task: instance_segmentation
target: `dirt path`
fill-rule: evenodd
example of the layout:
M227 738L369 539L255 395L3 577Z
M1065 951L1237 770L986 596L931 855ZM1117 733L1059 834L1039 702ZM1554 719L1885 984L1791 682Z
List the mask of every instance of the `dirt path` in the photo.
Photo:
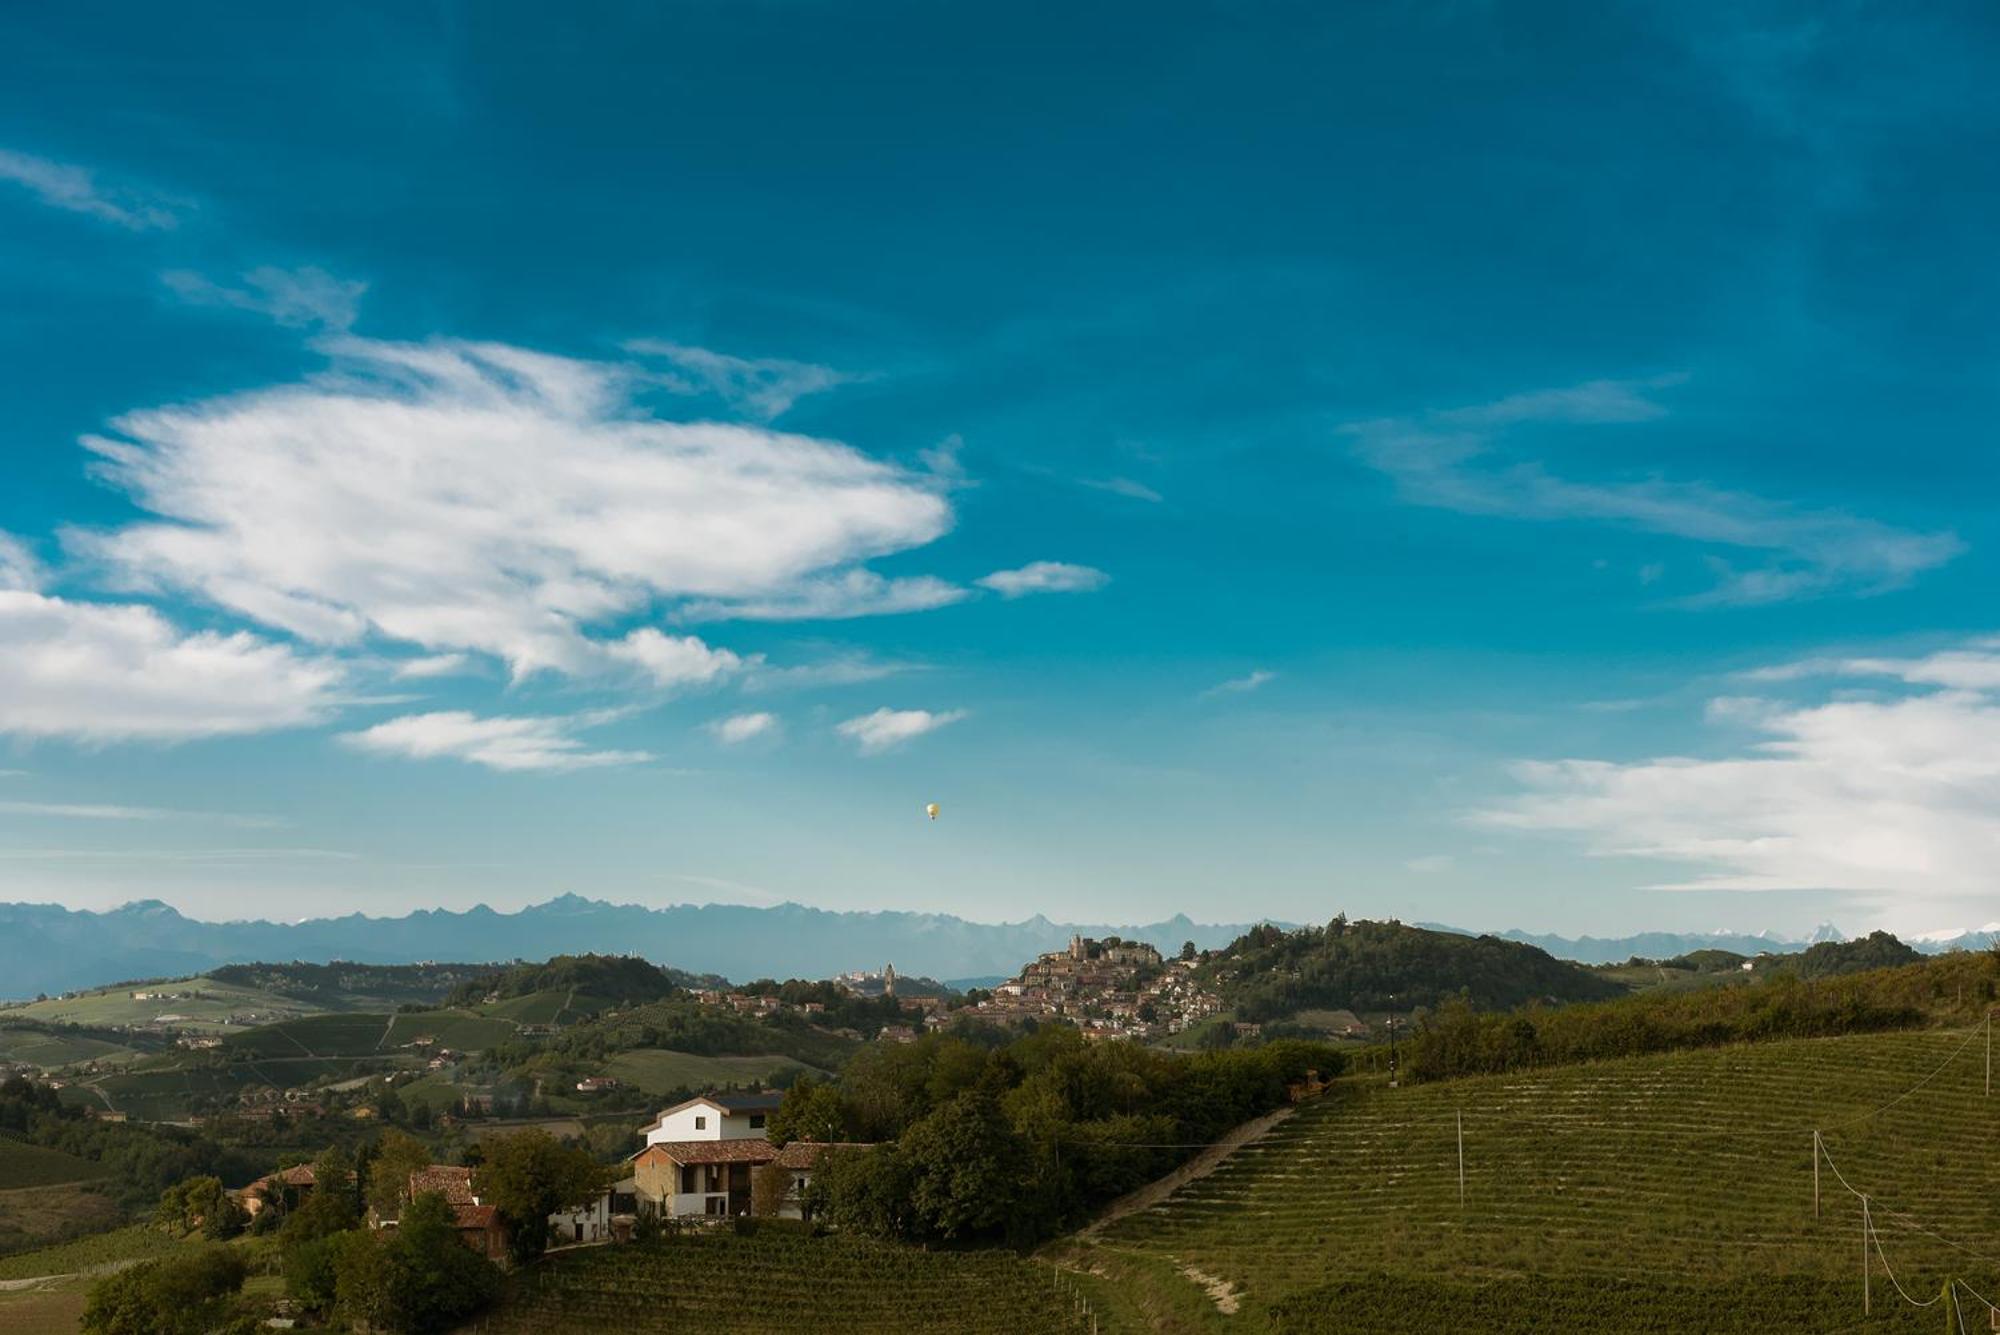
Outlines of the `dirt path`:
M1262 1117L1235 1127L1220 1141L1206 1149L1174 1171L1114 1201L1095 1219L1074 1235L1079 1240L1092 1240L1106 1227L1134 1214L1157 1205L1183 1186L1210 1173L1238 1149L1259 1139L1295 1113L1295 1106L1286 1106Z

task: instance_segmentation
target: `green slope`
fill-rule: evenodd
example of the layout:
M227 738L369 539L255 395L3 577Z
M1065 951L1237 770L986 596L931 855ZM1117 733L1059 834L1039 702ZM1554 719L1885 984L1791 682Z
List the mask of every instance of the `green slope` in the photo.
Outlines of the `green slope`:
M1857 1189L1868 1192L1889 1264L1914 1296L1928 1299L1953 1275L2000 1299L2000 1169L2000 1095L1985 1097L1982 1031L1916 1032L1765 1043L1390 1089L1378 1079L1349 1082L1158 1206L1111 1225L1079 1263L1101 1260L1139 1285L1170 1283L1187 1267L1229 1284L1248 1326L1262 1326L1274 1303L1283 1305L1288 1329L1438 1329L1440 1319L1492 1329L1479 1286L1508 1282L1526 1311L1550 1312L1636 1283L1679 1319L1627 1329L1773 1329L1750 1320L1742 1294L1760 1286L1791 1285L1800 1306L1793 1329L1821 1328L1825 1302L1859 1311L1860 1203L1824 1173L1822 1215L1813 1217L1812 1130L1821 1128L1834 1162ZM1877 1265L1877 1311L1899 1305ZM1459 1203L1457 1126L1464 1123L1465 1200ZM1605 1321L1542 1325L1538 1329L1609 1329Z
M642 1332L700 1331L717 1335L760 1335L783 1330L908 1332L912 1335L1088 1335L1093 1325L1054 1271L1003 1251L932 1252L849 1237L813 1237L768 1228L749 1238L721 1232L673 1237L656 1244L586 1249L550 1257L516 1277L509 1301L478 1319L477 1329L497 1335L597 1329Z

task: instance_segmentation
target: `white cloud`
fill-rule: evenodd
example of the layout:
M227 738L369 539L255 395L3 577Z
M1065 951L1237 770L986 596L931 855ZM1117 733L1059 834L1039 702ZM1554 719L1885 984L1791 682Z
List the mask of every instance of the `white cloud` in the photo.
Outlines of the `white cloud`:
M930 542L949 528L952 511L933 483L837 443L747 426L656 421L632 408L626 370L489 343L393 344L340 336L321 343L336 358L333 371L306 383L125 415L114 424L122 439L88 438L102 476L160 519L105 532L68 532L66 542L138 589L183 589L231 611L319 644L354 645L372 634L442 653L473 651L499 656L518 677L543 670L590 674L623 666L587 629L662 604L698 603L744 615L859 615L941 604L963 593L930 579L881 580L858 563Z
M359 301L368 286L363 282L339 279L312 265L292 270L266 265L242 274L243 287L229 287L190 270L174 270L161 274L162 282L184 301L194 305L229 307L265 316L281 326L345 331L355 321Z
M1524 423L1597 424L1644 422L1666 413L1644 392L1678 382L1674 376L1638 381L1598 381L1577 387L1512 396L1488 404L1408 418L1377 419L1344 427L1361 461L1393 478L1406 501L1468 513L1533 520L1603 522L1755 554L1773 564L1743 570L1714 559L1717 586L1684 602L1691 606L1766 603L1839 591L1867 594L1901 587L1917 574L1948 562L1965 549L1951 532L1920 533L1832 510L1808 510L1699 483L1662 480L1575 482L1553 475L1536 461L1507 462L1494 455L1493 441L1499 430Z
M572 733L598 720L587 717L480 717L464 711L441 711L396 718L341 737L343 743L365 752L418 759L455 758L503 772L563 771L642 762L652 758L642 751L592 750Z
M468 670L471 664L470 656L460 653L425 656L401 661L394 667L393 674L397 679L428 679L458 675Z
M1432 854L1412 858L1405 861L1403 865L1407 871L1422 874L1435 874L1450 870L1455 864L1455 860L1451 855L1439 854Z
M682 618L693 621L730 620L787 621L848 619L926 611L963 601L969 593L963 588L932 576L886 578L866 569L853 569L838 574L802 580L776 595L736 600L714 600L689 603L681 611Z
M11 181L29 189L43 204L107 221L132 230L151 230L172 228L178 220L166 200L145 198L130 190L112 189L100 185L88 169L0 148L0 181Z
M1947 901L1991 896L2000 845L2000 682L1990 672L2000 655L1971 651L1909 660L1839 660L1857 665L1816 701L1722 699L1708 716L1734 734L1748 728L1757 740L1721 758L1662 757L1626 763L1579 759L1524 763L1516 771L1527 792L1476 814L1481 824L1578 837L1592 853L1656 858L1684 865L1692 874L1662 888L1728 890L1833 890L1871 897L1911 924ZM1913 688L1859 699L1843 694L1842 680L1896 676Z
M1052 561L1037 561L1017 569L996 571L976 581L980 586L1000 593L1009 600L1036 593L1085 592L1101 588L1110 581L1107 573L1091 567Z
M968 711L956 710L939 713L922 710L894 710L884 707L869 714L849 719L837 725L836 732L856 742L863 755L872 755L890 749L965 718Z
M625 345L630 352L663 359L679 371L656 378L669 388L682 393L713 393L731 405L768 422L785 413L798 399L861 379L823 366L775 358L747 359L666 341L641 338Z
M0 590L34 591L42 586L43 572L32 551L23 541L4 531L0 531Z
M123 740L172 741L316 724L331 716L343 676L340 667L245 633L183 633L153 609L142 605L75 602L22 590L0 589L0 732L29 737L68 737L101 742Z
M709 684L736 673L745 666L746 660L733 652L711 648L698 638L691 636L670 636L650 627L633 631L623 639L604 647L605 654L613 659L636 666L656 685L664 687Z
M1275 678L1277 674L1271 670L1257 669L1241 677L1226 680L1202 692L1202 697L1207 698L1223 695L1248 693L1257 690Z
M715 721L707 725L708 731L720 742L726 745L737 745L761 736L772 734L780 725L777 715L767 712L756 712L736 715Z

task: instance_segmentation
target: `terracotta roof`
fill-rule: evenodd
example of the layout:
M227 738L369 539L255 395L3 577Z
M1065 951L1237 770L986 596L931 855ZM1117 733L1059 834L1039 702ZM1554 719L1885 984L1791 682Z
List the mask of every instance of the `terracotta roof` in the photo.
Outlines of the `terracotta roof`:
M311 1164L299 1164L269 1176L276 1180L291 1186L316 1185L316 1172Z
M828 1151L836 1149L863 1149L872 1147L867 1143L857 1142L828 1142L792 1141L781 1148L775 1161L780 1167L797 1170L814 1168Z
M778 1157L778 1152L767 1140L760 1138L668 1142L657 1142L641 1153L640 1158L657 1153L679 1164L766 1163Z
M456 1227L461 1230L479 1229L484 1230L492 1228L498 1219L497 1207L489 1205L477 1205L469 1203L453 1203L453 1210Z
M473 1170L469 1167L434 1165L412 1173L410 1179L411 1196L426 1192L441 1192L448 1202L455 1206L473 1204L472 1180Z

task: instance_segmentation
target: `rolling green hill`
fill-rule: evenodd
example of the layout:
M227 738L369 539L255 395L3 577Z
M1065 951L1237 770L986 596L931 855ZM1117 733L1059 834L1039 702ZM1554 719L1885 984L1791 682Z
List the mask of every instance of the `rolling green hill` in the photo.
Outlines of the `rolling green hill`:
M1336 919L1324 928L1308 927L1288 932L1267 925L1248 932L1201 966L1200 976L1220 993L1240 1019L1263 1022L1283 1019L1304 1010L1409 1011L1464 994L1479 1009L1506 1009L1533 1001L1564 1002L1602 1000L1625 994L1625 987L1585 967L1557 959L1536 947L1492 937L1471 937L1394 923Z
M2000 1299L2000 1156L2000 1095L1985 1097L1983 1028L1768 1042L1393 1088L1377 1076L1349 1080L1160 1205L1122 1219L1070 1250L1071 1263L1107 1270L1131 1313L1157 1302L1183 1302L1194 1275L1238 1310L1245 1329L1356 1330L1833 1329L1860 1316L1860 1202L1823 1169L1821 1214L1814 1216L1812 1135L1816 1127L1845 1179L1867 1194L1886 1260L1914 1298L1930 1299L1953 1275ZM1901 1307L1878 1260L1874 1270L1877 1322L1898 1330ZM1458 1126L1464 1119L1464 1200L1459 1199Z
M0 1191L65 1184L93 1180L107 1176L107 1170L103 1166L72 1155L0 1136Z

